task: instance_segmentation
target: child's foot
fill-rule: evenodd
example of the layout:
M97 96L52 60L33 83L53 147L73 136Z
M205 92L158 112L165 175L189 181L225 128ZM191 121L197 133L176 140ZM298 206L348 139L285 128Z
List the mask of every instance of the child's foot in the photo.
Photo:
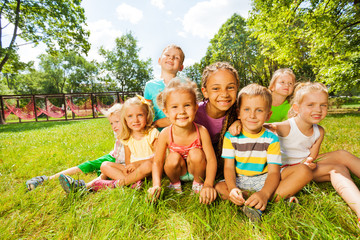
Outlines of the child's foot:
M76 180L69 176L62 174L60 174L59 179L59 181L62 187L66 193L75 192L81 189L85 189L86 187L84 180Z
M169 184L168 188L172 189L177 193L182 193L181 183L180 181L177 183L173 183L175 184L171 183Z
M247 217L253 222L256 222L261 221L262 211L258 209L251 207L247 206L243 206L242 209L242 210Z
M193 193L197 193L196 194L200 193L201 189L202 189L203 185L204 184L200 183L194 181L192 187Z
M48 177L44 175L42 176L38 176L31 179L26 182L26 185L29 191L33 190L39 185L41 185L44 181L48 180Z
M143 182L140 180L136 182L137 183L132 184L131 188L137 190L141 189Z

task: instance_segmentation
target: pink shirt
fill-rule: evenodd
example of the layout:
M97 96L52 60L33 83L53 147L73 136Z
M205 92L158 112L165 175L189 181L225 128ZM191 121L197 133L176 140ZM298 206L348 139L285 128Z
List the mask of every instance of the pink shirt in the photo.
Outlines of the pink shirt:
M198 110L196 114L195 122L199 124L204 126L208 131L210 135L212 143L214 144L218 142L219 140L220 134L225 116L217 119L211 118L206 112L206 107L207 101L205 102L201 102L198 104L199 106Z

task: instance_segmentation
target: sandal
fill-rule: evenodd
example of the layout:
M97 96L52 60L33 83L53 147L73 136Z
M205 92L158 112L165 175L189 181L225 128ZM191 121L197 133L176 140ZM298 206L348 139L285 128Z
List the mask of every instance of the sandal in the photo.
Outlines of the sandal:
M253 222L257 222L261 221L262 213L262 211L258 209L251 207L247 206L243 206L242 209L242 210L247 217Z
M31 179L26 182L26 185L29 191L33 190L39 185L41 185L44 181L48 180L48 177L44 175L42 176L38 176Z
M85 189L86 187L84 180L76 180L69 176L62 174L60 174L59 179L59 181L62 187L66 193L75 192L81 189Z
M140 180L131 185L131 189L133 189L137 190L141 189L141 188L143 184L142 180Z
M291 197L287 199L288 203L290 207L290 208L294 208L295 206L299 204L299 201L295 196L291 196Z

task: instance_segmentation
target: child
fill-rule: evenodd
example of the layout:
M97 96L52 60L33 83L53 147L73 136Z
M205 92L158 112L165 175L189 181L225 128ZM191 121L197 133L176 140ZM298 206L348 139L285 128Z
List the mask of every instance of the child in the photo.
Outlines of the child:
M280 146L277 136L273 133L263 127L264 122L270 118L272 97L269 90L257 84L250 84L242 89L239 93L238 98L238 117L242 124L243 128L240 135L234 136L227 132L224 139L222 156L225 160L224 172L225 182L219 182L215 187L223 199L229 199L237 205L246 205L242 209L251 220L259 220L261 216L261 211L265 210L268 200L276 195L275 201L292 196L296 193L312 179L311 171L308 167L299 165L296 169L285 170L280 174L281 161ZM241 191L256 191L245 201L246 193Z
M157 104L156 99L157 95L162 91L169 82L169 81L175 77L178 71L182 71L184 62L185 56L182 50L179 46L173 44L166 47L163 51L158 61L158 62L161 67L161 72L160 79L155 79L150 81L146 83L145 88L144 95L145 99L152 103L154 108L154 126L158 128L161 131L165 127L169 126L170 122L162 111Z
M296 79L294 74L292 70L288 68L283 68L275 71L270 82L269 87L268 87L272 94L272 102L271 111L272 113L270 118L266 123L280 122L286 120L288 115L288 112L290 108L289 99L293 92ZM228 130L232 135L236 135L240 134L241 130L241 126L240 121L235 121Z
M328 92L325 86L320 83L311 83L310 82L300 84L296 87L291 109L289 115L294 117L286 121L280 123L276 123L276 129L281 143L283 163L289 166L308 165L313 171L313 180L317 182L331 181L335 189L340 195L356 213L360 222L360 192L350 176L349 169L354 170L355 173L359 174L360 168L360 159L345 151L339 151L328 153L318 156L321 143L324 137L324 129L317 125L320 121L324 119L327 113L328 101ZM313 162L318 158L319 162Z
M49 176L38 176L31 179L26 182L26 185L29 191L33 190L39 185L41 185L45 181L57 178L62 174L67 175L71 175L82 172L87 173L98 171L98 175L100 175L100 167L102 163L106 161L120 163L125 163L125 157L124 148L120 140L116 139L115 143L114 148L110 153L103 156L95 160L85 162L79 165L65 170L48 177ZM103 113L108 119L114 132L115 136L121 135L120 115L122 104L115 104L107 111Z
M104 162L101 166L102 175L98 178L86 184L86 187L96 191L103 188L109 187L113 188L117 186L122 186L137 182L138 187L142 184L139 181L151 174L152 162L154 155L155 147L159 133L157 129L152 128L152 122L153 116L150 105L142 96L137 96L126 100L120 114L120 121L123 129L121 133L118 137L124 145L125 151L125 165L109 162ZM77 181L68 176L62 174L59 178L61 184L64 190L68 193L73 190L85 187L84 182L77 184ZM114 180L107 180L108 177Z
M163 111L171 122L170 126L165 128L159 135L159 141L153 164L153 187L148 190L150 198L159 198L161 187L161 177L164 169L171 182L169 187L180 193L182 192L181 181L193 181L192 190L196 193L200 193L200 203L211 204L216 198L216 192L213 187L217 166L215 154L211 144L211 140L208 132L205 127L194 123L195 115L198 108L196 100L196 83L178 78L171 80L163 92L158 95L158 105L163 107ZM170 153L166 156L166 149L170 149Z
M195 122L204 126L209 132L213 146L216 151L218 162L218 175L221 175L223 170L223 166L221 157L222 141L224 135L230 124L236 120L236 107L235 105L237 92L239 88L239 78L236 69L226 62L217 62L205 68L202 75L202 86L201 90L204 97L204 101L199 103L199 108L196 115Z

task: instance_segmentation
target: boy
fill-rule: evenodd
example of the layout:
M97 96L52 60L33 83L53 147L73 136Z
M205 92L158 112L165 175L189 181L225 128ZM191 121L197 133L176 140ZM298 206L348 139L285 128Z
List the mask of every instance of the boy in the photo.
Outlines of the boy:
M154 110L154 126L158 128L160 132L164 127L170 126L170 122L162 111L157 104L156 98L159 92L163 91L168 82L175 77L178 71L182 71L184 62L185 56L182 50L179 46L173 44L166 47L163 51L158 61L158 62L161 67L161 72L160 79L155 79L150 81L146 83L145 88L144 95L145 99L153 104Z
M67 175L71 175L76 174L81 172L86 174L87 173L93 172L97 171L98 175L100 175L100 168L101 164L105 161L115 162L123 164L125 163L125 154L123 144L117 138L115 143L114 148L110 153L103 156L95 160L87 161L77 166L72 167L48 177L44 175L35 177L27 181L26 185L29 191L33 190L39 185L40 185L45 181L57 178L62 174ZM109 110L105 112L105 116L106 115L110 123L115 135L119 135L122 129L120 119L120 115L122 104L114 104ZM74 183L78 185L78 182Z
M239 92L237 102L238 118L241 122L242 126L242 130L240 135L234 136L227 132L224 137L222 156L225 160L224 170L225 182L218 183L215 187L223 199L228 199L237 205L245 205L242 209L249 218L254 221L260 220L262 212L266 208L268 200L273 196L277 196L275 200L279 200L283 197L287 198L301 189L294 186L291 186L294 174L290 173L285 176L281 176L280 171L281 164L280 144L277 136L273 133L263 127L264 122L268 121L271 115L272 96L269 90L257 84L250 84L244 88ZM249 191L256 191L246 201L244 197L248 197L248 192L242 192L242 190ZM305 185L312 179L308 178ZM280 183L280 176L282 180Z

